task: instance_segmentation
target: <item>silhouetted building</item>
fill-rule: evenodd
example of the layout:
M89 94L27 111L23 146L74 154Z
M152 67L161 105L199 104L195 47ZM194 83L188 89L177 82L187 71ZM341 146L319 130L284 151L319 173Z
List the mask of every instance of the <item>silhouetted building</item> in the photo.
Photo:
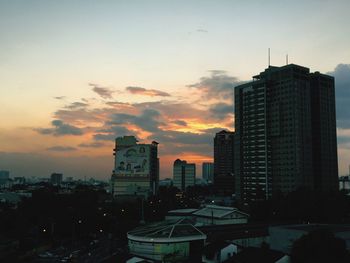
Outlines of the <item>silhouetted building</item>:
M13 184L14 185L23 185L27 182L26 181L25 177L14 177Z
M137 139L133 136L125 136L116 138L116 145L114 150L115 160L115 168L114 168L111 180L112 191L115 196L123 196L138 195L147 196L150 194L156 194L158 188L159 178L159 168L158 147L158 143L154 141L150 144L138 144Z
M197 228L194 226L192 221L187 219L180 219L178 220L166 220L161 222L153 223L139 227L127 233L129 253L143 258L152 260L152 262L201 262L201 255L207 236ZM146 262L145 260L136 262Z
M10 178L10 172L6 170L1 170L0 173L0 185L4 184L8 183L7 182Z
M214 165L213 163L205 162L203 163L202 164L202 179L206 180L208 182L213 182L214 169Z
M221 193L226 194L230 194L234 193L234 144L235 134L236 133L224 130L216 133L214 140L214 185L215 189Z
M310 73L308 68L291 64L280 67L269 66L265 71L253 77L253 81L236 87L235 92L235 157L236 193L238 197L244 201L269 198L274 192L290 192L301 187L320 190L334 191L338 189L338 178L336 134L334 84L334 78L320 73Z
M337 144L336 129L335 97L334 77L316 72L310 74L311 95L312 135L313 176L314 186L315 190L328 191L330 190L335 191L339 189L338 174Z
M63 174L59 173L52 173L50 179L51 184L54 185L61 185L63 178Z
M185 191L188 186L192 186L195 185L196 167L197 166L193 163L188 163L184 160L177 159L174 163L173 168L173 185L179 189L183 191Z

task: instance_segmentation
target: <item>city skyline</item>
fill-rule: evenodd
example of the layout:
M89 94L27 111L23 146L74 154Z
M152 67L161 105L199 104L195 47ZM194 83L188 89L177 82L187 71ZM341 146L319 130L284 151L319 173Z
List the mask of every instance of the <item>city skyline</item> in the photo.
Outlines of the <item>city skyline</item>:
M172 177L172 163L178 158L193 162L199 167L202 162L211 162L213 157L213 139L216 133L223 129L234 131L233 87L249 80L254 73L263 71L267 66L267 49L271 47L271 65L281 66L285 64L285 55L289 53L289 62L335 76L337 112L339 175L347 175L350 158L350 112L347 108L350 101L350 30L347 26L350 22L347 12L350 4L346 1L327 2L323 1L310 1L302 5L287 3L272 3L219 1L220 4L203 1L172 2L168 1L132 2L81 2L62 1L58 3L43 1L0 1L0 22L3 40L0 44L0 77L2 81L0 114L2 121L0 125L0 170L9 170L12 176L49 176L53 171L78 178L93 176L100 179L110 178L113 168L113 156L114 138L125 135L135 135L142 142L159 141L160 173L161 178ZM330 19L325 19L322 10L330 15Z

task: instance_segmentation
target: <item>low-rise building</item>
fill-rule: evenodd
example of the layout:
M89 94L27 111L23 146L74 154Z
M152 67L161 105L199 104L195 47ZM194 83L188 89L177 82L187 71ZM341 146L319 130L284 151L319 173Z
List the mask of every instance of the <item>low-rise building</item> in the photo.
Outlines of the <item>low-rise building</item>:
M237 247L236 245L226 241L219 241L217 242L213 242L205 246L204 251L202 257L202 262L207 263L220 263L225 261L230 258L235 254L237 253Z
M192 214L196 217L197 224L208 225L212 225L235 224L242 224L247 223L249 215L243 212L238 210L237 208L220 206L214 205L208 205Z
M243 212L238 210L237 208L220 206L214 205L206 205L205 207L198 209L184 209L172 210L167 213L166 218L168 219L191 218L196 224L196 226L209 225L219 225L240 224L244 224L248 222L249 215Z
M141 258L165 262L180 262L186 260L193 260L193 262L198 262L201 258L201 253L206 239L206 235L193 225L191 221L187 219L182 219L178 220L168 220L139 227L127 233L129 249L130 253Z

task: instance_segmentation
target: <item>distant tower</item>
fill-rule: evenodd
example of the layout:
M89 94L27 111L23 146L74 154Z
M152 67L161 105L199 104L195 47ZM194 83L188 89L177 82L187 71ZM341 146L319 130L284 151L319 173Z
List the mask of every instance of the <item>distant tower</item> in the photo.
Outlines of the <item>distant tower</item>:
M208 182L213 182L214 168L214 164L210 162L205 162L203 163L202 164L202 179L206 180Z
M214 185L215 189L221 193L226 194L230 194L234 193L234 145L235 133L233 132L223 130L215 134L214 143Z
M63 178L63 174L61 173L52 173L50 179L51 184L54 185L61 185Z
M0 187L4 186L5 185L6 185L10 178L10 172L6 170L0 170Z
M193 163L188 163L184 160L177 159L174 163L173 168L173 185L179 189L183 191L185 191L188 186L193 186L195 183L196 169L196 165Z

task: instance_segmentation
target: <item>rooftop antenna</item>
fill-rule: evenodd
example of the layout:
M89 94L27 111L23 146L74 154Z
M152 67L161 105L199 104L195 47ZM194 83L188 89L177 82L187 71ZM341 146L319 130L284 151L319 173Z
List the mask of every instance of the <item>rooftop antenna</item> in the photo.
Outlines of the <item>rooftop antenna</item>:
M270 48L268 48L268 67L270 67Z
M288 65L288 54L286 54L286 65Z

